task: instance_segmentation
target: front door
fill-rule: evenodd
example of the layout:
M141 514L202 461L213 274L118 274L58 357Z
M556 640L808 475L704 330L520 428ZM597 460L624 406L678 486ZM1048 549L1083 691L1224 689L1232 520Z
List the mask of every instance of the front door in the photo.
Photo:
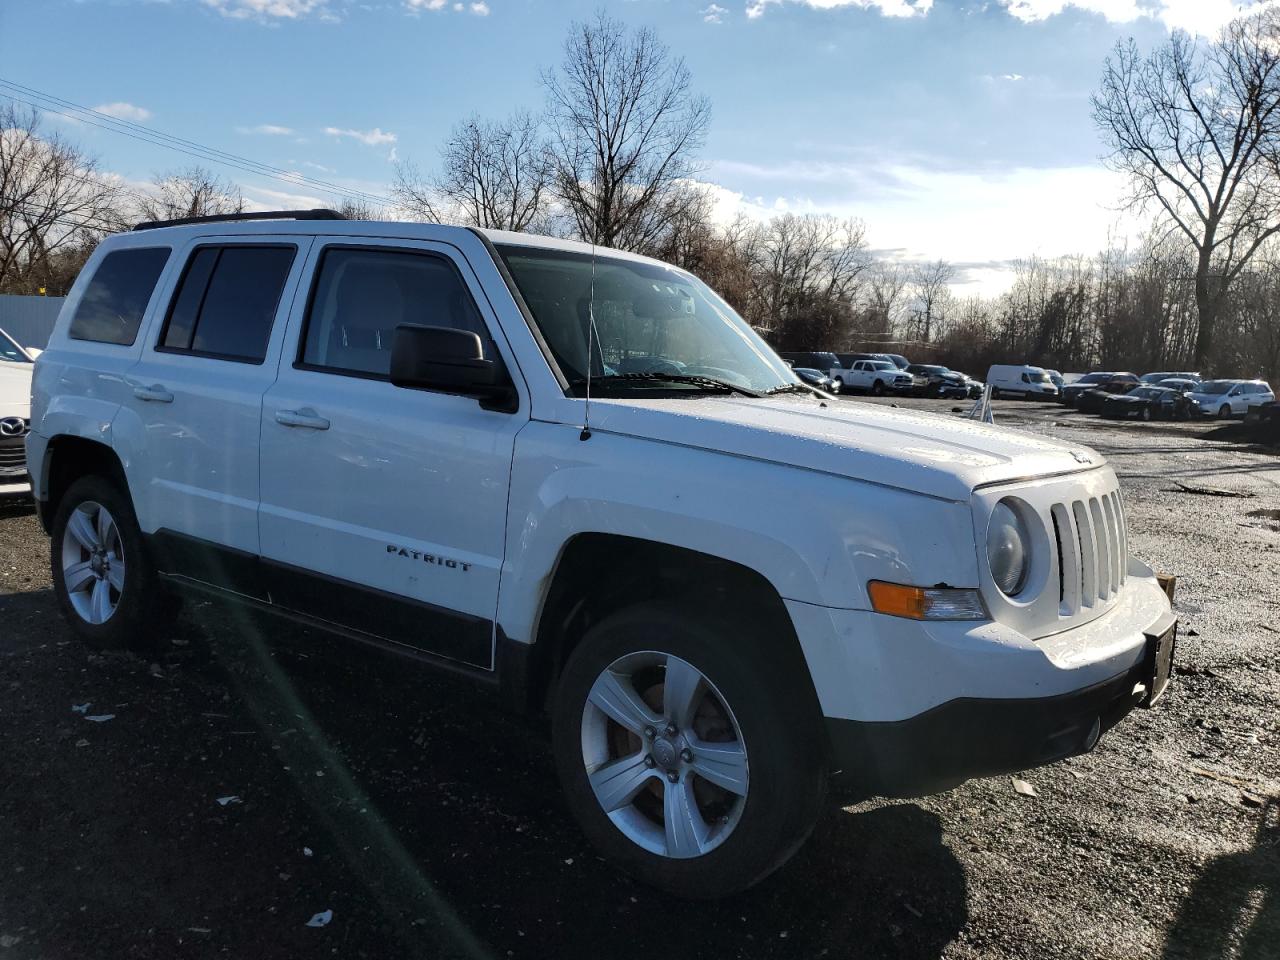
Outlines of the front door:
M474 398L393 386L388 378L395 327L403 323L464 328L479 333L487 351L495 349L496 323L467 263L447 244L331 238L315 244L310 297L299 297L277 379L265 397L262 411L261 548L274 602L357 631L473 665L490 668L514 437L529 415L523 396L519 414L486 409ZM515 369L503 343L508 369Z

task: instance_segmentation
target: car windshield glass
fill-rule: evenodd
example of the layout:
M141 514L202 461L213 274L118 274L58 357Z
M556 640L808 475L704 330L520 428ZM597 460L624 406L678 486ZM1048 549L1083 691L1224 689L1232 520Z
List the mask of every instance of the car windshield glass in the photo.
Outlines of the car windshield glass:
M31 363L30 359L15 341L0 329L0 362Z
M1090 373L1080 378L1077 382L1083 384L1101 382L1109 379L1111 375L1107 373Z
M1160 396L1163 391L1147 388L1140 388L1130 392L1129 396L1139 399L1152 399Z
M1211 381L1200 385L1197 392L1209 395L1219 395L1227 393L1236 384L1231 381Z
M1029 372L1030 382L1049 382L1049 376L1044 370L1033 370Z
M799 382L794 373L730 306L694 276L669 266L604 256L594 259L588 254L509 245L499 249L555 362L576 393L582 394L588 367L589 317L594 313L596 326L590 371L593 378L619 377L611 385L633 389L676 384L658 377L709 378L760 393ZM621 379L628 376L647 375L644 379Z

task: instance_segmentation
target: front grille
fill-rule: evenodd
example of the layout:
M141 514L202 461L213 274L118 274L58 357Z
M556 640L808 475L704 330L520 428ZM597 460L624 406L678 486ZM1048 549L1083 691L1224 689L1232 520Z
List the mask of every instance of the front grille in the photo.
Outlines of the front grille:
M1103 495L1053 504L1050 508L1059 563L1058 591L1060 616L1071 617L1084 610L1105 603L1114 597L1127 579L1127 535L1122 502L1117 489Z
M25 444L23 438L2 438L0 442L0 476L24 475L26 471Z

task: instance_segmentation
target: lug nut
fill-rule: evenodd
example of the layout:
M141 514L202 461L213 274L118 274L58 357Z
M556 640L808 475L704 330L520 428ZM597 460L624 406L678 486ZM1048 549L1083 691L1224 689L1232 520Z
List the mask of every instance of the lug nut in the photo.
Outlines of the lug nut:
M694 759L694 755L690 749L686 747L681 752L681 759L687 763L692 763Z
M652 740L656 737L656 731L654 727L650 726L646 726L644 729L644 734L647 739Z
M653 768L655 765L655 759L651 756L646 756L644 759L644 765L648 768Z
M674 723L668 723L668 724L665 730L666 737L675 737L678 733L678 729Z
M667 777L670 783L677 783L679 779L679 774L673 770L668 772Z

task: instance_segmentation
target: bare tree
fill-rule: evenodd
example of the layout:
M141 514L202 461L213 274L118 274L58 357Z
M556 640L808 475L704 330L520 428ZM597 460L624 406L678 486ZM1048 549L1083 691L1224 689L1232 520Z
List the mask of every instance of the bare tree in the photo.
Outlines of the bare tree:
M153 179L153 191L138 198L140 217L146 220L167 220L243 212L245 203L239 187L203 167L193 166L189 168L156 175Z
M393 194L399 203L414 215L424 219L458 222L481 227L519 231L538 228L546 216L549 193L549 170L543 130L539 119L529 113L518 113L503 122L485 121L475 115L455 126L442 149L440 170L433 176L425 177L410 163L399 165Z
M909 286L917 306L913 319L915 328L912 332L926 343L932 340L939 317L939 310L949 297L949 285L955 277L955 268L950 264L940 259L935 261L913 265L909 273Z
M1280 142L1280 16L1271 12L1231 22L1213 44L1203 45L1180 31L1144 58L1132 40L1118 45L1106 64L1101 86L1092 99L1095 120L1112 149L1109 162L1129 177L1133 205L1159 208L1195 251L1195 295L1198 317L1194 362L1203 366L1209 358L1218 314L1229 286L1266 239L1280 230L1280 186L1275 175Z
M689 69L647 27L635 30L601 13L590 22L574 24L565 45L563 62L558 70L543 75L548 94L555 193L573 219L579 236L603 245L615 245L632 239L638 221L650 224L640 233L649 234L664 209L674 213L670 195L696 172L695 153L703 142L711 113L708 99L692 94Z
M0 289L25 291L32 277L48 275L59 254L74 247L89 247L118 224L119 185L101 175L95 160L57 135L42 134L37 113L22 111L10 104L0 106Z

